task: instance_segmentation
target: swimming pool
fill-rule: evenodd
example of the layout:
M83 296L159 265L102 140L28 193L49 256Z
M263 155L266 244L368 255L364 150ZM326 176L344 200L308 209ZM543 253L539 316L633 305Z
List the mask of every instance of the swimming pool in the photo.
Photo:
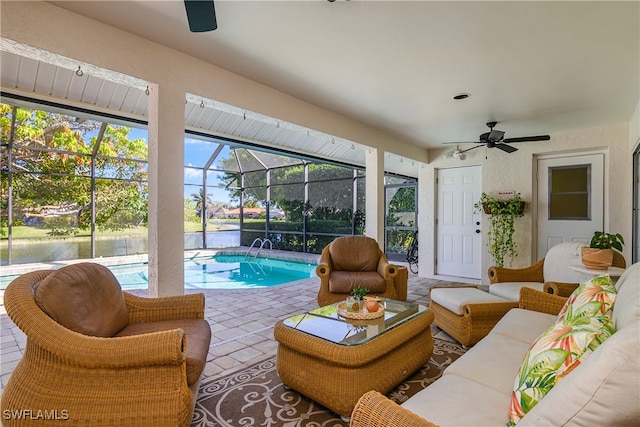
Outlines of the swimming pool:
M213 255L215 256L186 259L184 272L185 280L185 289L240 289L268 287L312 277L316 277L314 264L282 260L270 258L250 258L245 260L245 255ZM148 263L136 263L107 266L114 274L120 283L123 289L139 289L148 287ZM0 289L5 289L9 282L18 276L2 276L0 280Z

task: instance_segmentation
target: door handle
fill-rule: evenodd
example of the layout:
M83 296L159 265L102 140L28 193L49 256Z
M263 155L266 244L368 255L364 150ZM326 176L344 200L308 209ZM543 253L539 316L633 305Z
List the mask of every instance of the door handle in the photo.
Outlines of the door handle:
M479 226L480 224L479 220L478 222L477 220L476 225Z
M477 229L474 231L479 234L480 232L481 234L481 230Z

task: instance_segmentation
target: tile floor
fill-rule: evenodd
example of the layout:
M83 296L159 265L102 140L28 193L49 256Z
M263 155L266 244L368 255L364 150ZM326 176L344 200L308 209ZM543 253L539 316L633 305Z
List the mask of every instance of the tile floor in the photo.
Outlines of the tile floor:
M214 290L203 290L206 296L205 317L210 322L212 333L211 344L203 381L230 373L255 363L275 354L277 345L273 337L273 326L277 320L317 307L316 296L319 282L317 278L311 278L263 289ZM3 303L0 303L0 322L1 330L0 353L0 381L3 390L25 347L25 336L6 314ZM409 273L408 300L428 304L429 288L434 285L451 285L455 283L431 279L420 278L416 275ZM146 290L134 291L140 295L146 295Z

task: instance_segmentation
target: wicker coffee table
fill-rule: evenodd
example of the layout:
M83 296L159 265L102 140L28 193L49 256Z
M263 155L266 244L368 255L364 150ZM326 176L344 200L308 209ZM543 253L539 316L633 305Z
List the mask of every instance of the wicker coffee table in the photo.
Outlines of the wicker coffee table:
M275 326L274 335L278 343L276 364L278 374L283 383L326 407L344 418L348 418L359 398L367 391L374 390L384 394L391 390L428 361L433 353L433 342L430 326L434 317L428 309L421 305L386 299L382 299L385 309L384 317L369 320L347 319L338 314L338 303L323 307L279 321Z

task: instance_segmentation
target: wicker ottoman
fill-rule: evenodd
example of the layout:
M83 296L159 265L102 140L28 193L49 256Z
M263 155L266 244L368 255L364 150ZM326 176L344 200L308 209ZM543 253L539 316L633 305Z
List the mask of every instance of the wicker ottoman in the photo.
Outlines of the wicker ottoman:
M433 320L433 315L428 309L407 319L398 318L394 326L392 320L385 330L360 344L338 343L327 340L290 326L290 319L298 319L304 314L276 323L273 335L278 342L276 363L278 375L285 385L294 389L339 415L344 419L348 418L360 397L368 391L375 390L384 394L390 391L427 362L433 353L433 341L430 326Z
M482 291L474 287L432 287L430 294L430 302L429 307L435 318L434 323L464 346L472 346L487 335L499 320L510 310L518 307L519 303L502 298Z

